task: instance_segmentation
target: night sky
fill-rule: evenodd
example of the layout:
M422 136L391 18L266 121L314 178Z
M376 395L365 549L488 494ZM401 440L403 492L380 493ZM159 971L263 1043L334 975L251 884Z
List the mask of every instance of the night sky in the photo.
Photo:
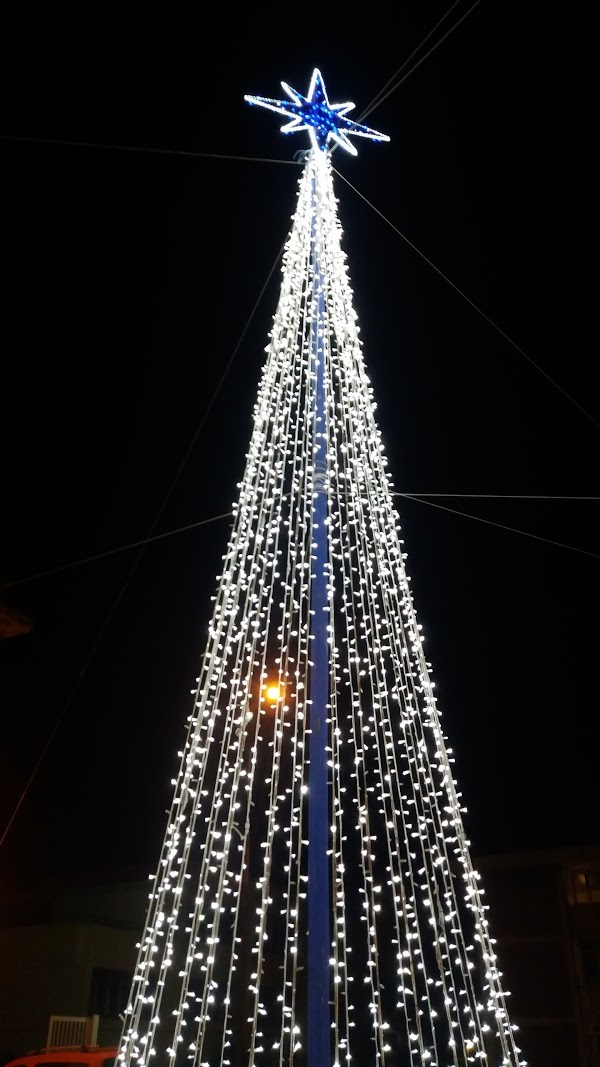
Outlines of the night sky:
M256 390L279 288L276 270L251 315L290 226L299 174L292 157L307 141L279 135L279 117L244 105L244 92L279 97L282 78L305 93L314 65L321 68L332 102L354 99L356 119L451 5L429 1L366 6L346 20L340 7L207 8L206 22L187 5L153 10L139 4L8 4L3 15L1 116L3 274L1 327L0 568L6 602L32 617L33 632L0 643L0 835L43 751L45 756L0 852L1 878L42 871L154 866L210 615L210 600L230 529L227 519L34 581L21 579L229 511L242 473ZM359 141L357 159L337 150L333 163L377 211L337 177L340 214L367 362L395 487L405 493L600 496L596 318L594 206L595 96L592 4L481 3L366 121L392 137L389 146ZM596 502L456 498L398 501L415 600L465 803L474 854L598 842L598 604L600 600L600 510ZM385 221L400 230L570 396L573 403L434 272ZM208 154L211 158L44 143L44 139ZM574 551L441 510L434 503L579 549ZM459 3L413 64L470 6Z

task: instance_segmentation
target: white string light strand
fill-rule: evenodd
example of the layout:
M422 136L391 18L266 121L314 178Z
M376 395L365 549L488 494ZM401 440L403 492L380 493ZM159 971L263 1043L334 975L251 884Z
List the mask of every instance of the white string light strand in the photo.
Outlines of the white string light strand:
M402 1059L413 1067L465 1067L469 1063L513 1067L520 1064L477 876L472 868L457 789L406 573L404 549L353 309L329 160L321 153L310 156L300 177L298 202L283 260L281 289L254 412L254 423L229 540L217 583L206 648L196 685L159 864L154 876L120 1051L121 1064L194 1064L223 1067L293 1065L306 1047L309 751L313 649L311 556L316 491L327 493L328 719L329 827L330 945L331 1065L384 1065ZM315 423L316 362L310 339L316 327L324 370L326 425ZM325 434L327 470L316 470L315 449ZM314 297L316 248L324 311Z

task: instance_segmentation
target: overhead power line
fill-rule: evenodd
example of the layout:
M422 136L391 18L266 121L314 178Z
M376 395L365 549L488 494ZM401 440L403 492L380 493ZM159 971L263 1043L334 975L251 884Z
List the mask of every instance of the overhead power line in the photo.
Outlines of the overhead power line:
M600 555L591 551L557 541L526 531L486 519L482 517L456 510L415 495L403 494L395 494L400 495L406 499L410 499L464 518L468 518L499 529L525 536L544 543L578 553L596 559L600 559Z
M361 114L358 121L362 122L367 117L389 97L410 75L414 73L429 56L436 50L479 4L480 0L476 1L429 50L399 79L399 76L406 68L415 55L421 50L424 45L447 19L451 13L459 4L461 0L456 0L428 34L375 97L365 110Z
M397 492L393 495L411 497L417 496L427 498L437 497L446 498L474 499L485 500L489 499L500 500L543 501L600 501L600 496L592 495L561 495L533 494L520 494L445 492L411 492Z
M226 512L170 530L72 561L3 584L0 592L8 590L63 573L70 570L172 537L182 534L230 517L232 513ZM585 495L506 494L438 492L432 493L395 491L393 495L407 499L426 501L433 498L517 501L586 502L600 502L600 496ZM481 520L498 527L528 536L538 537L525 531L486 520ZM456 510L455 514L473 518L480 518ZM559 545L577 551L583 551L568 545ZM551 544L560 544L544 538L539 538Z
M381 211L342 174L334 168L336 174L422 259L457 293L512 347L521 355L551 384L593 424L600 429L600 423L529 355L485 312L461 289L428 257Z
M42 579L94 562L137 548L201 527L231 516L231 512L227 512L186 525L179 528L148 537L73 561L53 567L2 585L2 590L6 590L21 586Z
M252 162L289 165L296 166L300 165L296 160L271 158L267 157L255 157L237 154L213 153L199 151L137 145L130 145L34 136L24 136L13 134L0 133L0 140L11 141L23 143L52 145L97 150L106 150L120 152L187 157L231 161Z

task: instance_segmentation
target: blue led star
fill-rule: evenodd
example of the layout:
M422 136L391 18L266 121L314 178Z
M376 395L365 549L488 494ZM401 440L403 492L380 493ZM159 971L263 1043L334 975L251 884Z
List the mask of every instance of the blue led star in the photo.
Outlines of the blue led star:
M355 107L354 103L330 104L322 77L317 68L313 72L307 97L303 96L284 82L280 83L292 102L247 95L244 98L248 103L261 106L286 116L291 116L293 120L281 127L281 132L286 134L305 130L309 133L313 147L317 150L326 151L330 138L353 155L357 154L356 148L348 139L348 135L362 136L377 141L389 141L389 137L347 118L346 113Z

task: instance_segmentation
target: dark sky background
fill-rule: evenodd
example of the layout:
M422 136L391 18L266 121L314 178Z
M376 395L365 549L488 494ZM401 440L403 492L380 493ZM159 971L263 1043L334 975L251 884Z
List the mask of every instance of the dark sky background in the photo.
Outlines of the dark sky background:
M306 141L280 136L278 117L244 105L243 93L279 96L281 78L305 92L314 66L321 67L332 101L354 99L357 117L451 5L416 2L369 5L346 17L340 7L207 8L92 4L8 4L3 8L0 149L2 156L1 572L7 602L32 616L33 631L0 643L0 833L44 749L44 758L0 852L1 879L35 871L150 865L157 859L194 679L198 672L228 519L49 577L10 586L34 574L228 511L242 473L256 389L279 286L275 273L220 384L287 232L295 202L298 168L253 159L290 160ZM390 146L358 142L359 158L335 152L338 170L593 417L589 419L434 273L369 205L337 178L339 207L364 346L395 486L402 492L599 496L600 409L597 390L595 175L595 48L592 4L483 2L367 120L392 138ZM597 502L434 498L433 502L585 551L561 548L414 501L399 501L415 599L468 814L466 820L474 854L598 842L598 604L600 600L600 514ZM28 142L30 138L199 152L244 158L207 158ZM469 8L460 3L430 45Z

